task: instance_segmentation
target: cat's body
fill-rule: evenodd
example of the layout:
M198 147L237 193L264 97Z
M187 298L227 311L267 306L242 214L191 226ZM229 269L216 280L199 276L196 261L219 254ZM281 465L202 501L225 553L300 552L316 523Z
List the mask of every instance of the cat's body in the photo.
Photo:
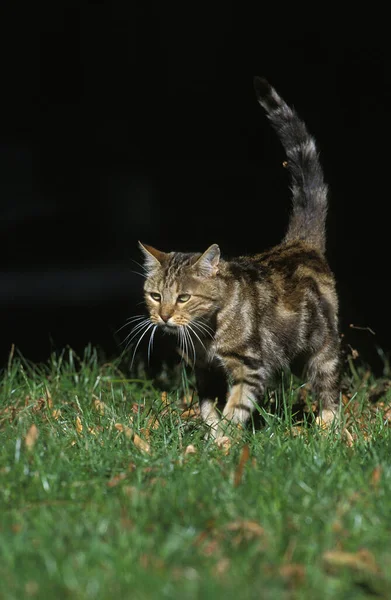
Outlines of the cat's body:
M292 181L293 208L286 236L281 244L259 255L222 261L218 245L214 244L202 254L164 253L148 246L140 245L146 257L146 279L144 289L149 318L145 326L139 326L140 333L155 332L155 326L177 334L181 353L187 361L195 366L202 415L214 435L222 435L226 422L245 423L255 406L262 403L268 381L277 371L289 366L296 357L305 355L307 359L308 377L319 402L323 419L331 422L338 409L339 339L337 323L338 304L334 278L325 258L325 220L327 209L327 192L314 141L296 114L263 79L255 82L259 102L265 109L285 148Z

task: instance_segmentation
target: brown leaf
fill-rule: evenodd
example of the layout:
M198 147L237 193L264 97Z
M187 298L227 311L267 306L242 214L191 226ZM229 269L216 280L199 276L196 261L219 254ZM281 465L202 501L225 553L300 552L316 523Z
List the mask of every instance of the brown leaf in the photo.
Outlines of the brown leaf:
M230 531L239 531L247 533L251 535L251 537L264 536L264 530L262 526L260 526L258 522L250 520L239 520L227 524L226 529Z
M46 402L44 398L42 397L40 397L33 406L31 410L35 413L37 413L41 411L45 408L46 404Z
M187 446L185 450L185 455L192 454L196 454L196 447L195 449L194 445L191 444Z
M219 559L213 569L214 574L218 577L224 576L227 572L229 568L231 563L229 559L226 557L222 557L224 558Z
M374 574L380 572L380 569L375 560L374 555L366 549L362 549L355 553L346 552L337 550L325 552L323 555L323 560L326 567L333 568L343 567L350 568L357 571L366 571Z
M249 458L250 455L249 448L248 444L245 444L242 449L241 455L234 477L234 486L236 487L240 484L242 480L244 467Z
M95 397L93 400L93 405L95 410L102 416L105 414L106 404L102 401Z
M79 435L81 434L83 430L83 426L81 420L79 416L77 416L76 419L76 430Z
M133 442L138 449L144 452L149 453L151 452L149 444L141 438L138 434L134 434Z
M280 567L279 572L282 577L287 579L291 581L296 584L301 583L305 577L305 566L301 564L295 563L291 563L289 564L285 564Z
M381 479L382 471L382 467L380 466L376 466L378 467L375 467L372 473L370 481L372 487L377 488L379 485Z
M48 388L46 387L45 386L46 396L47 407L52 410L53 406L53 402L51 394Z
M121 424L122 423L116 423L114 426L119 432L124 433L126 437L131 438L133 437L133 431L129 426Z
M35 424L32 424L27 433L25 438L25 442L26 448L30 451L31 451L35 444L39 435L39 433L38 429Z
M126 473L121 473L117 475L116 475L111 479L107 482L107 486L111 488L117 486L120 482L126 478Z
M159 421L154 414L151 414L148 418L146 425L141 431L147 440L150 438L151 432L152 430L156 430L158 429L160 425Z
M190 409L188 409L182 412L181 417L182 420L188 420L193 419L198 417L200 415L192 408Z

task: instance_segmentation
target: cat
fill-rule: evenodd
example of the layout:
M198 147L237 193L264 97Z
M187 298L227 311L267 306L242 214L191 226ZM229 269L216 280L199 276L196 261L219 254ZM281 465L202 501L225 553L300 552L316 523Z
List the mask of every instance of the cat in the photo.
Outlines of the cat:
M286 235L280 244L260 254L223 260L218 244L213 244L202 253L163 252L139 242L144 258L145 273L144 294L149 317L134 328L142 336L149 332L152 340L157 328L178 335L179 351L187 362L194 365L201 414L212 436L218 438L225 435L227 424L244 426L255 407L264 401L266 385L275 373L288 367L295 357L306 355L308 379L319 404L319 418L329 425L339 414L339 392L340 340L338 330L338 301L334 277L325 257L325 225L328 201L328 193L314 140L297 114L265 79L255 77L254 86L259 104L263 107L285 150L287 158L285 164L291 177L292 209Z

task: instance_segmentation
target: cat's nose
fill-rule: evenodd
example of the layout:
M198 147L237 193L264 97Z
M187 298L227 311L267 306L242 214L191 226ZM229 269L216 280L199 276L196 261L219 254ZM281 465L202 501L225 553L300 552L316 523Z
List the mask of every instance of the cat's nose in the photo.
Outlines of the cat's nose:
M171 315L167 314L160 314L161 318L165 323L169 320Z

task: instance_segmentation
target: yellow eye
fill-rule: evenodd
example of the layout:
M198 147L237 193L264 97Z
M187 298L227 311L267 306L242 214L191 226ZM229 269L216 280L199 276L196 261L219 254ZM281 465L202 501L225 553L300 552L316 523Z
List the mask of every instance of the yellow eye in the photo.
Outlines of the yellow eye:
M179 303L183 303L187 302L190 299L191 295L189 294L180 294L177 299L177 300Z
M161 295L158 293L150 293L151 298L155 301L158 302L162 301L161 300Z

